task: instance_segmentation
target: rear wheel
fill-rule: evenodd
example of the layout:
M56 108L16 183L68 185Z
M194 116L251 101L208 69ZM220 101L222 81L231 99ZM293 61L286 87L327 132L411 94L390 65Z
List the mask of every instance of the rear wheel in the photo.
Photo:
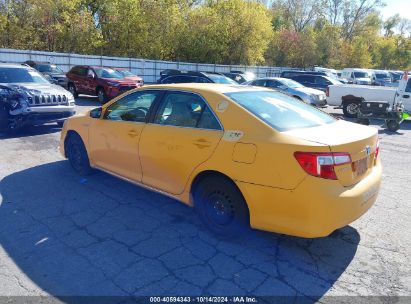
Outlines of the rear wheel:
M194 193L194 201L195 207L200 218L207 228L218 235L226 237L231 237L249 228L249 212L245 200L239 190L233 182L222 176L210 176L201 181L196 188Z
M344 116L348 117L349 118L353 118L357 117L358 112L359 108L359 107L358 103L354 102L348 102L343 104L343 110Z
M387 124L387 127L390 131L395 132L399 130L400 126L399 122L395 120L388 120L386 124Z
M73 83L69 83L68 85L68 89L72 95L76 98L78 97L78 93L76 89L74 84Z
M67 157L71 165L76 172L82 175L89 175L92 171L86 149L83 142L81 138L78 134L70 134L66 141L66 151Z

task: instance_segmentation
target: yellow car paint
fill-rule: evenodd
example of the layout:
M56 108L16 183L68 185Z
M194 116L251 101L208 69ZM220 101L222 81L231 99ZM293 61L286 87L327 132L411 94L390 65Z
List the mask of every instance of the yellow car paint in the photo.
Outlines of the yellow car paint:
M146 85L116 98L102 107L101 119L91 118L88 113L71 118L66 121L61 136L60 152L65 155L64 142L68 132L77 132L83 140L92 166L134 183L160 192L193 206L191 188L195 178L204 172L218 172L225 175L235 182L245 199L250 213L250 223L253 228L304 237L318 237L325 236L355 220L368 210L376 200L381 180L381 163L375 156L378 132L372 128L340 121L324 126L280 132L258 118L223 93L236 92L246 89L241 86L209 84ZM222 124L223 130L209 130L169 126L150 123L108 121L102 118L106 109L125 95L144 90L172 90L192 92L202 96ZM349 152L353 163L338 166L335 170L338 180L328 180L307 174L293 156L296 151L317 152ZM357 176L353 164L364 157L367 161L369 169L362 176ZM264 91L265 89L248 87L247 90ZM370 146L372 153L368 154L363 149Z

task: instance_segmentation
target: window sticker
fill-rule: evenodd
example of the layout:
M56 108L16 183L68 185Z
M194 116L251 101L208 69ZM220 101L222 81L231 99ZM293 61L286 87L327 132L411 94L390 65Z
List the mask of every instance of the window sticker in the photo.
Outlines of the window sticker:
M229 104L228 102L224 100L225 101L221 101L217 106L217 110L218 112L222 112L226 111L227 107L228 109Z
M228 130L224 132L223 140L233 142L239 141L243 136L244 134L244 132L237 130Z

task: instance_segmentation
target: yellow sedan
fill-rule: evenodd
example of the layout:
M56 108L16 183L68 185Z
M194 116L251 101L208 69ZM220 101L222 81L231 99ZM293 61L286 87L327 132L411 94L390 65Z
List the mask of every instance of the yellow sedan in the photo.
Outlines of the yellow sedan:
M381 166L379 158L378 134L376 129L339 120L315 108L281 93L261 88L211 84L178 84L172 85L154 85L131 91L84 115L71 118L67 120L62 131L60 150L79 174L87 174L93 169L99 169L136 184L167 195L196 208L200 217L209 229L218 234L231 235L237 234L246 227L305 237L323 237L357 219L374 204L380 187L381 175Z

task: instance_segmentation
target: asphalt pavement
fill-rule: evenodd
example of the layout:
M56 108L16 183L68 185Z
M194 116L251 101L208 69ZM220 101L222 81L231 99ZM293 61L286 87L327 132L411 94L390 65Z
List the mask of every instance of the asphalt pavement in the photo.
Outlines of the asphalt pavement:
M341 296L374 296L371 300L383 302L387 300L376 296L411 296L411 210L410 206L411 188L411 122L407 121L397 133L391 133L374 124L379 129L381 141L381 155L384 168L382 188L376 204L360 219L325 238L305 239L258 231L252 231L234 240L219 239L205 229L192 209L167 197L145 190L102 172L83 178L74 173L69 164L58 152L60 132L56 125L35 127L15 137L0 136L0 300L5 296L51 296L66 302L64 296L76 296L247 295L262 297L262 301L271 302L263 296L286 296L286 300L303 299L308 303L317 301L326 302L339 296L339 301L354 302L353 298L346 298ZM95 98L80 98L78 102L78 111L83 112L99 105ZM340 115L340 111L329 109L333 114Z

